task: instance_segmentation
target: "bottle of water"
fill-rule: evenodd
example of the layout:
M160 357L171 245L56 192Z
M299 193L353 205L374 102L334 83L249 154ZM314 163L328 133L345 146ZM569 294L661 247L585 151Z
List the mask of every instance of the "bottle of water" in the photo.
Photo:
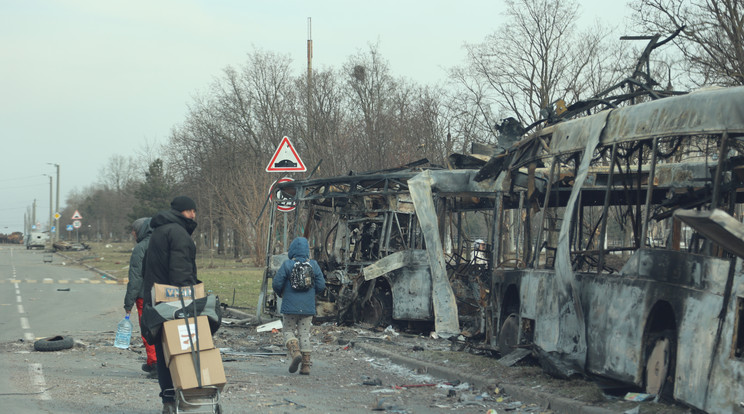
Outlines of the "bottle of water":
M123 319L118 323L114 346L118 348L124 349L128 349L130 344L133 327L132 323L129 319L130 314L127 314L124 319Z

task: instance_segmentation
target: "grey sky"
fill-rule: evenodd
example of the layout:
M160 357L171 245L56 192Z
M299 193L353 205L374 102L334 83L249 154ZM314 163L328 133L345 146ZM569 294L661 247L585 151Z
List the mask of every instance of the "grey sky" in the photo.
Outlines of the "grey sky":
M383 57L388 60L393 74L431 85L445 78L445 69L462 63L465 56L461 44L479 42L500 25L503 1L403 1L379 0L362 6L358 3L338 0L313 1L99 0L0 0L0 136L5 149L0 169L0 234L23 230L24 212L37 199L37 220L47 222L49 213L49 179L42 174L56 174L52 163L61 164L61 206L70 190L80 190L98 181L98 173L113 154L129 156L165 141L171 128L183 121L187 105L195 93L206 88L226 65L240 66L253 47L291 56L299 75L306 67L307 18L312 17L313 66L317 68L338 68L352 55L378 41ZM628 14L624 1L610 2L581 0L584 26L595 18L620 25L620 17ZM60 222L63 230L71 218L64 216Z

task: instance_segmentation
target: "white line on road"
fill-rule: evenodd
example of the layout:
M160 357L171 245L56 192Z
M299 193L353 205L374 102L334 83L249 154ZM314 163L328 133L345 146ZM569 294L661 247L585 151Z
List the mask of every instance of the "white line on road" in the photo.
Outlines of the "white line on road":
M22 329L26 330L30 329L30 325L27 317L21 317L20 320Z
M25 312L23 307L24 306L19 304L18 306L17 304L18 309L18 313L20 314L24 314Z
M22 298L19 294L16 299L17 303L21 303L22 302Z
M29 363L29 372L33 383L36 387L38 393L39 391L39 399L46 400L50 400L51 398L49 394L47 393L45 380L41 364L37 363Z
M25 332L24 334L24 338L26 341L33 342L35 339L35 337L33 333L29 332Z

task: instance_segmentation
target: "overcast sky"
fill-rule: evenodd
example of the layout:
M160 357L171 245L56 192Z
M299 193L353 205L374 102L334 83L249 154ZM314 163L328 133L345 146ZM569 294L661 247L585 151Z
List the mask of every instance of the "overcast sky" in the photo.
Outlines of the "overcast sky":
M409 78L421 84L433 84L444 79L447 68L464 63L463 43L477 43L496 30L502 21L503 1L386 0L364 3L336 0L299 1L193 0L0 0L0 136L4 147L0 172L0 234L23 230L24 214L36 199L38 221L49 221L49 178L43 174L56 175L54 164L60 164L60 204L64 206L67 193L95 184L99 172L112 155L128 156L165 142L171 128L184 120L187 105L195 94L205 89L226 65L240 66L253 48L290 55L299 75L306 69L307 19L312 17L313 68L338 68L351 56L377 42L394 75ZM628 12L624 1L582 0L582 25L588 25L595 19L619 26ZM62 230L71 219L64 216L59 223Z

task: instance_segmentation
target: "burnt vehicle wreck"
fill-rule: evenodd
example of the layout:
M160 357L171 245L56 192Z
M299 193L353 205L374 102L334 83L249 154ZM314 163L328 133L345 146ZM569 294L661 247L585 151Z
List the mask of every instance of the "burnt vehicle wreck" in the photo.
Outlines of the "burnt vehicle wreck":
M286 193L282 200L293 199L298 204L291 225L285 224L284 230L276 231L274 208L271 214L272 234L279 234L269 240L269 245L287 246L289 234L306 236L310 242L314 258L318 260L326 276L328 289L319 299L317 319L366 323L375 326L385 326L395 321L436 321L437 331L443 334L461 334L460 320L467 319L473 335L485 333L485 308L490 268L486 250L474 250L474 239L464 238L464 232L445 231L447 235L454 234L460 239L442 244L437 210L445 209L449 215L458 217L460 221L452 224L463 228L463 216L475 222L472 226L487 238L487 226L492 226L495 181L474 182L478 170L446 170L434 167L424 168L417 166L388 171L331 178L279 183L276 188ZM277 299L267 290L267 282L287 256L280 248L267 256L268 265L262 288L260 308L273 315L277 314ZM434 245L441 246L435 249L425 248ZM460 294L455 297L453 286ZM440 253L446 250L452 253L446 255Z
M265 272L258 311L278 316L278 302L266 286L286 255L283 251L293 236L305 235L326 276L328 288L318 299L318 318L383 326L392 323L430 323L442 338L460 334L479 346L506 355L518 348L530 349L546 371L565 378L577 374L608 378L710 413L738 412L744 385L738 379L744 375L744 226L741 222L744 199L744 87L702 90L684 95L629 97L644 102L625 106L611 104L607 109L575 119L558 119L519 138L506 150L485 149L487 157L451 155L449 169L422 164L391 170L331 178L290 181L276 184L284 199L296 203L294 212L278 214L272 207Z

